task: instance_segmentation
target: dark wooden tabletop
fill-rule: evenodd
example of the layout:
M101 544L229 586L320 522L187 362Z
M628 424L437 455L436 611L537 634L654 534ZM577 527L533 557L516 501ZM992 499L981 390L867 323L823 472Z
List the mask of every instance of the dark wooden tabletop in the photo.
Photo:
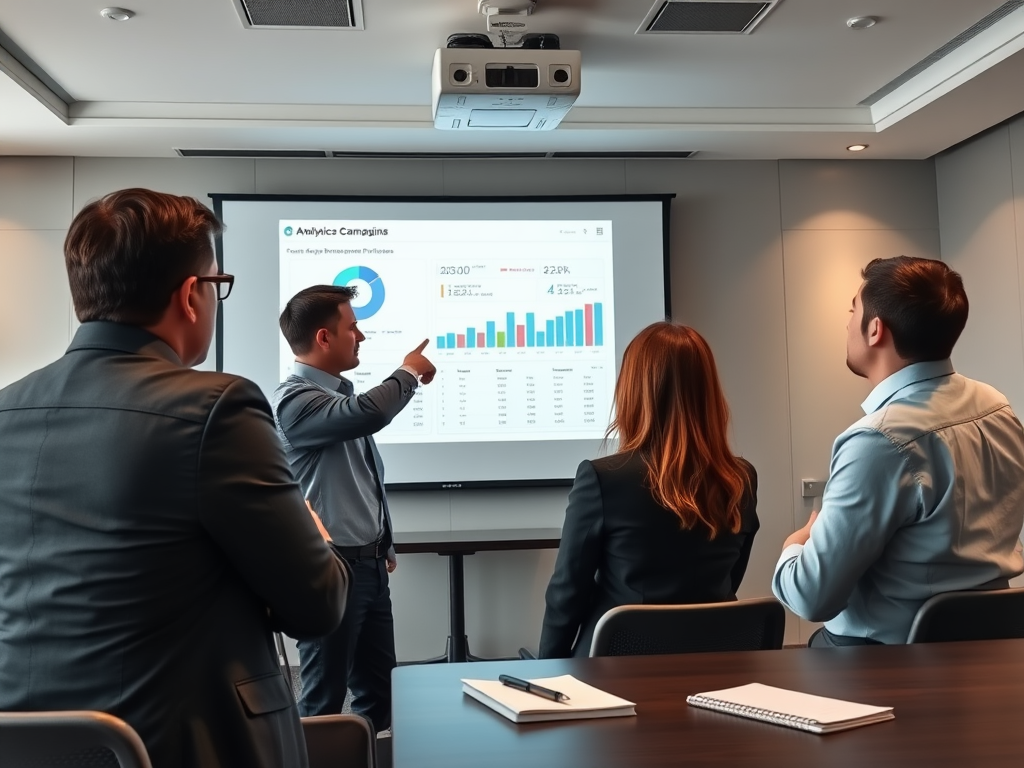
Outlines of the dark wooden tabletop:
M544 528L540 529L511 529L454 531L395 532L395 548L397 553L469 554L480 551L543 549L558 548L561 532L560 528Z
M393 672L393 768L659 768L663 766L749 766L789 768L885 768L889 766L928 766L932 768L997 768L1024 765L1024 639L980 642L633 657L498 662L400 667ZM755 682L868 704L894 707L895 720L823 736L689 707L686 695ZM635 717L515 725L461 692L460 678L495 679L500 672L528 678L568 674L637 703Z

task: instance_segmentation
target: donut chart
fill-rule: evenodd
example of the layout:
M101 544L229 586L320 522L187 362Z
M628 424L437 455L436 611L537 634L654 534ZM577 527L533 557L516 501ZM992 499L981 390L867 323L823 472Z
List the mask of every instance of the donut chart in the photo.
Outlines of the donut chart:
M370 297L366 304L360 307L353 306L354 314L357 321L361 321L370 318L380 310L384 302L385 296L385 288L380 276L373 270L365 266L351 266L339 272L332 282L334 286L349 286L352 282L359 280L368 284L370 288Z

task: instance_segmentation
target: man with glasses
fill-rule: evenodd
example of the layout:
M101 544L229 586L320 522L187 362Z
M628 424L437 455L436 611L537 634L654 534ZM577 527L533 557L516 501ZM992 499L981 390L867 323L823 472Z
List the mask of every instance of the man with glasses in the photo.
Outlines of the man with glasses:
M64 357L0 392L0 710L100 710L123 718L141 735L155 768L233 766L306 766L305 746L289 680L282 676L271 638L275 629L303 639L321 636L336 628L345 608L348 578L342 561L328 548L289 470L266 399L252 382L227 374L190 370L208 355L219 301L230 293L233 277L218 273L211 238L221 227L211 211L193 199L129 188L88 204L73 220L64 246L74 310L82 323Z

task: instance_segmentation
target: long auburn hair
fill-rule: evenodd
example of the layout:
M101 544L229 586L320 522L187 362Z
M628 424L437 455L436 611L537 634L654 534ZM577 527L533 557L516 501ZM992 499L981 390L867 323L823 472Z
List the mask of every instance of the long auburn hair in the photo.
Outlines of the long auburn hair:
M729 410L720 383L714 358L706 340L691 327L658 321L641 331L626 348L615 390L616 414L606 435L619 437L618 453L638 452L648 469L648 484L657 502L677 515L683 528L691 529L700 523L707 527L713 540L724 529L737 533L741 525L741 503L749 481L741 461L732 454L728 442Z

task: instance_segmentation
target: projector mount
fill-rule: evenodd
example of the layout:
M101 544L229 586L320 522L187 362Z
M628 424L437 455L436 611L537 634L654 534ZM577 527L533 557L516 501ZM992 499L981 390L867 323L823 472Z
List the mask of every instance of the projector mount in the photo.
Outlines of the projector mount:
M485 17L487 33L457 33L448 37L447 48L494 48L493 36L502 48L515 48L556 50L560 48L558 36L550 33L528 33L528 19L532 14L536 6L536 0L477 0L478 12Z

